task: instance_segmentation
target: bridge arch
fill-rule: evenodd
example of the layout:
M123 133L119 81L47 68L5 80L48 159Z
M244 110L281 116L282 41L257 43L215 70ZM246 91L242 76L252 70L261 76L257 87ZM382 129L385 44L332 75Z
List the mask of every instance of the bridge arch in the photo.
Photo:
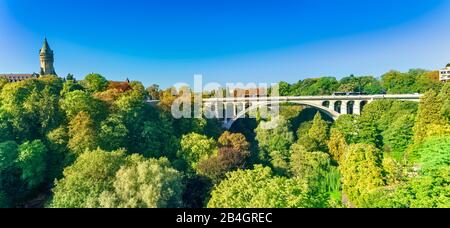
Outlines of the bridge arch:
M364 108L368 103L369 105L369 101L365 100L361 100L363 101L360 101L359 105L360 109L360 114L363 112Z
M346 109L346 114L354 114L354 111L355 101L351 100L349 101L347 101L345 106L347 110Z
M300 101L273 101L269 102L259 102L249 107L238 113L235 117L230 119L226 121L224 125L226 129L230 129L235 122L243 117L248 113L252 111L254 111L261 107L286 103L302 105L310 106L322 111L331 118L335 120L339 117L340 113L337 112L329 108L324 106L323 103L319 104L313 103L314 102Z

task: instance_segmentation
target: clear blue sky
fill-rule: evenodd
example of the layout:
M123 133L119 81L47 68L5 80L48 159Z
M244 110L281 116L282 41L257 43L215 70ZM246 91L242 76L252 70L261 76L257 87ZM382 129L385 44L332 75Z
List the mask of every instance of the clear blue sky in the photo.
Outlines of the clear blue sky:
M97 72L113 80L123 80L127 77L133 80L141 80L146 86L155 82L166 88L178 82L192 83L194 74L204 74L205 81L224 82L277 82L281 80L294 82L307 77L330 76L342 77L350 74L378 76L392 69L405 70L412 68L439 69L450 61L450 0L351 0L332 1L316 0L269 0L255 1L233 0L138 0L86 0L68 1L46 0L0 0L0 73L26 73L39 71L38 51L42 44L42 39L46 36L55 52L55 68L61 77L70 72L80 79L89 72Z

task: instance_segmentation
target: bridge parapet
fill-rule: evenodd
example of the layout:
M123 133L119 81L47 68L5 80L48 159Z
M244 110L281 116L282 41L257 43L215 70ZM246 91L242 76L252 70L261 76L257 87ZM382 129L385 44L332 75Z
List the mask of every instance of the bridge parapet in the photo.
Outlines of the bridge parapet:
M411 100L418 101L422 95L420 94L401 94L399 95L366 95L344 96L294 96L272 97L247 97L215 98L211 98L203 99L203 102L216 102L220 101L226 103L230 102L249 101L280 101L303 100L313 100L317 101L336 100L342 101L343 100L375 100L386 99L407 100Z

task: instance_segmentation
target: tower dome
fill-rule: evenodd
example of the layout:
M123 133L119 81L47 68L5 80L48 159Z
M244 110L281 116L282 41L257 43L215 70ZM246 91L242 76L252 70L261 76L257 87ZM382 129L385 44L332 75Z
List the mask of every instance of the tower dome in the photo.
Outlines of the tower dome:
M46 38L45 37L44 42L42 47L40 50L40 59L41 69L40 74L41 76L46 75L56 75L56 73L53 65L54 63L54 54L50 47Z

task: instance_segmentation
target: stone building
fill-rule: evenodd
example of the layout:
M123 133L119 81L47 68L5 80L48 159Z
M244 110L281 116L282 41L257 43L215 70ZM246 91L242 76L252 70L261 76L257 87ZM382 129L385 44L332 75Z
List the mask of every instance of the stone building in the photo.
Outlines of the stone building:
M0 74L0 78L5 78L10 82L17 82L28 79L33 78L38 78L39 76L39 74L35 73L31 74Z
M445 82L446 82L450 81L450 62L445 68L439 71L440 75L440 81Z
M0 72L0 78L5 78L10 82L16 82L28 79L34 78L38 78L39 76L50 75L56 75L56 73L54 67L54 54L49 45L47 41L47 39L45 39L42 47L40 50L40 74L35 73L29 74L12 74L14 73L6 74L1 74Z

